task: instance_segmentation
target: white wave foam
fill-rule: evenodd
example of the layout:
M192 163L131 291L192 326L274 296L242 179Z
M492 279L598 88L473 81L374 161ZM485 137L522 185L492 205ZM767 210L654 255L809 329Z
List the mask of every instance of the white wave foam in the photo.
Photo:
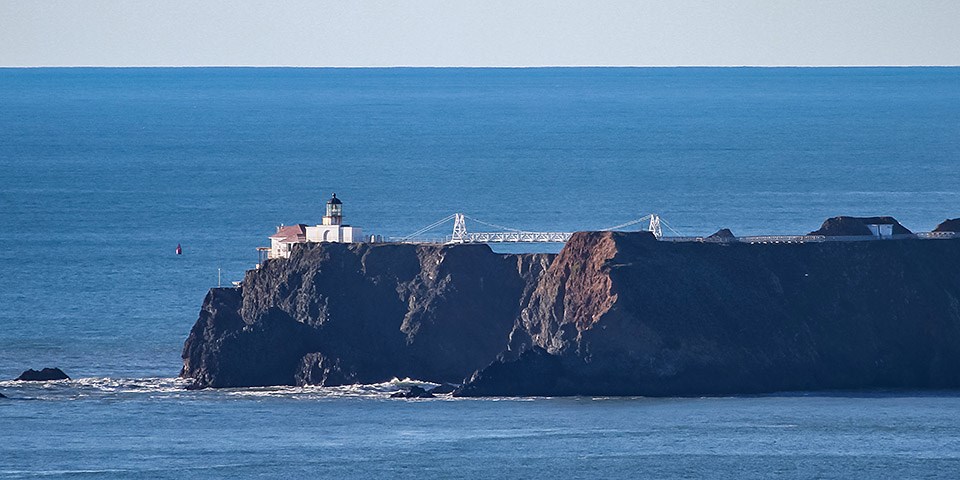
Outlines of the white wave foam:
M416 386L428 389L434 388L440 384L406 378L402 379L394 378L387 382L371 384L358 384L328 387L311 385L298 387L287 386L234 389L225 390L231 395L238 396L281 397L295 397L307 399L324 398L388 398L392 394Z
M89 377L75 379L40 382L2 381L0 386L9 398L44 400L66 400L86 398L125 397L142 395L183 398L211 398L219 396L238 397L273 397L299 399L350 398L389 398L391 394L415 386L430 390L439 384L408 378L394 378L387 382L371 384L359 384L329 387L313 386L292 387L283 386L193 390L188 390L190 379L160 377L154 378L129 378Z
M0 382L0 386L6 396L14 399L61 400L87 398L100 398L108 396L133 395L144 393L151 394L179 394L185 392L189 382L183 379L175 378L126 378L91 377L75 379L37 382L19 381L6 381Z

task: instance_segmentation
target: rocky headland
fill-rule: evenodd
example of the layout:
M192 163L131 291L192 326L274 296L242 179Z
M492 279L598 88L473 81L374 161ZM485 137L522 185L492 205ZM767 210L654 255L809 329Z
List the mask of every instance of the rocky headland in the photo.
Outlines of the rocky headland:
M211 289L185 345L182 376L194 379L196 387L372 383L407 377L439 383L462 383L455 395L474 396L553 395L692 395L835 389L960 388L960 255L960 238L921 240L897 223L893 226L897 240L753 244L738 241L728 229L698 242L660 242L649 233L583 232L575 234L559 254L503 255L481 245L299 244L290 259L275 259L248 273L239 289ZM887 216L862 219L839 217L826 221L816 235L857 236L870 233L865 224L895 222ZM949 219L940 233L958 223Z
M506 346L509 335L542 271L550 265L554 255L498 255L484 245L441 246L437 245L313 243L297 245L291 258L268 260L260 269L248 271L240 288L212 288L184 347L182 376L194 379L196 387L225 387L279 385L334 385L381 382L405 377L457 384L476 370L490 363Z

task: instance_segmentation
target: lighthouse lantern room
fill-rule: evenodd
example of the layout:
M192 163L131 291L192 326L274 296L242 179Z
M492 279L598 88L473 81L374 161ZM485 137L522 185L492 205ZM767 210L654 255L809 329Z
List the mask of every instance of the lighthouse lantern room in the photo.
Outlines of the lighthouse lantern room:
M331 199L326 202L326 211L325 215L322 219L322 225L342 225L342 202L336 197L336 193L333 193Z

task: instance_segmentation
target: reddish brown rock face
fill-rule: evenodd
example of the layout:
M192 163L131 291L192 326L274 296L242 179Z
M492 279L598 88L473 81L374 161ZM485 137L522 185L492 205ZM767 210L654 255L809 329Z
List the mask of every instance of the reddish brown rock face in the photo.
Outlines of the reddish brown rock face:
M522 322L532 338L533 344L552 352L558 350L561 346L556 337L590 329L618 300L609 275L610 263L617 253L613 232L590 233L579 232L573 235L561 252L542 276L522 313Z

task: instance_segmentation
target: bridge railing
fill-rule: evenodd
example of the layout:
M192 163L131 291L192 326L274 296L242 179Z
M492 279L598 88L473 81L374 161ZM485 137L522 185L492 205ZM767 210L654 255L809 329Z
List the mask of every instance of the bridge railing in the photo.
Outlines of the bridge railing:
M873 241L878 240L939 239L960 238L960 234L952 232L922 232L914 234L900 234L879 238L873 235L859 236L790 235L769 235L730 237L688 236L663 236L658 239L667 242L722 243L742 243L759 244L838 242ZM565 243L573 233L566 232L475 232L466 234L458 243ZM389 242L408 243L441 244L452 243L452 235L410 238L392 237L385 239Z
M960 233L954 232L923 232L915 234L918 238L927 239L949 239L956 238L960 237Z
M767 235L765 236L720 237L688 236L679 237L675 236L664 236L658 239L661 241L676 242L719 243L803 243L827 241L827 237L822 236L800 235Z
M921 232L914 234L898 234L881 237L870 235L844 236L804 235L772 235L729 237L660 237L660 241L681 242L724 243L805 243L828 242L846 242L888 240L931 239L943 239L960 238L959 234L952 232Z
M468 233L457 239L458 243L564 243L570 239L572 233L564 232L480 232Z
M444 244L450 242L450 234L445 236L428 236L412 238L404 237L386 237L384 240L389 243L400 243L423 244Z

